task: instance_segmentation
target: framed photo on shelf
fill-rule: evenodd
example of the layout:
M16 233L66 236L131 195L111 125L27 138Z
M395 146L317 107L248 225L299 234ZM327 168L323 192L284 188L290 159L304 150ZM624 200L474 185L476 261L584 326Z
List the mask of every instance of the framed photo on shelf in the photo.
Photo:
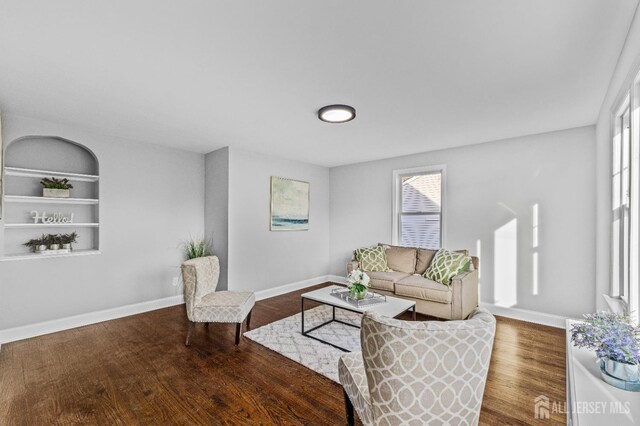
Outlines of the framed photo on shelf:
M297 231L309 229L309 212L310 186L308 182L273 176L271 176L271 182L270 225L270 231Z

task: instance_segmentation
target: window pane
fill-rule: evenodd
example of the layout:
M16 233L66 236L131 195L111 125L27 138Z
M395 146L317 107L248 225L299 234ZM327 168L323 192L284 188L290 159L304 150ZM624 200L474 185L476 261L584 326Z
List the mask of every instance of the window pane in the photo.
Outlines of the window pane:
M400 217L401 223L401 238L400 245L405 246L418 247L437 250L441 247L440 240L440 215L435 214L433 215L403 215Z
M402 212L407 213L419 213L423 212L434 213L439 213L441 210L441 174L438 173L424 175L408 176L402 177Z

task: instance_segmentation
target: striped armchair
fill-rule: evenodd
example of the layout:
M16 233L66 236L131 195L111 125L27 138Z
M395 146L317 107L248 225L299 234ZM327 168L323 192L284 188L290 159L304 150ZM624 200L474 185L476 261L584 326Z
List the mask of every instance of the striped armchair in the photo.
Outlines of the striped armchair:
M342 355L339 361L339 377L344 389L348 424L354 424L353 411L354 407L364 425L474 425L478 423L495 333L495 318L486 310L476 307L467 320L414 322L403 321L366 313L362 319L361 338L362 351Z

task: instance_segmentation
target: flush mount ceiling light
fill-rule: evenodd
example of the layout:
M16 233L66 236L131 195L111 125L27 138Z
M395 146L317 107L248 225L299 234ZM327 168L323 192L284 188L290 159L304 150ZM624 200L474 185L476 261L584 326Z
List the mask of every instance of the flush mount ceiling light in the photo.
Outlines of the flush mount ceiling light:
M329 105L321 108L318 112L318 118L324 122L333 123L342 123L350 121L354 119L356 115L355 109L351 106L345 105L335 104L337 105Z

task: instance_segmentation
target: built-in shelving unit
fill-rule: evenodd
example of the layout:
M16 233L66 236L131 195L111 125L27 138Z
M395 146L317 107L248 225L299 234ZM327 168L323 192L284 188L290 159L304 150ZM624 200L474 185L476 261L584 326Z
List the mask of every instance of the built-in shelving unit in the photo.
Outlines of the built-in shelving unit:
M60 178L67 178L71 180L86 182L95 182L99 180L99 176L95 175L82 174L65 172L43 170L12 167L5 167L5 176L35 177L41 177L39 178L54 176Z
M36 136L26 136L18 139L8 144L5 152L3 212L3 221L4 243L1 261L57 258L99 254L99 185L98 162L95 156L85 147L75 142L58 137ZM72 251L52 254L31 253L24 243L45 234L71 233L76 232L79 237ZM70 198L59 198L43 197L40 180L46 177L66 178L73 185ZM35 223L34 217L46 213L48 217L59 215L68 218L73 218L73 222L55 223Z
M48 228L71 227L98 227L100 223L44 223L46 224L38 223L6 223L4 226L9 229L16 228Z
M8 255L0 259L0 261L15 261L24 260L43 259L58 258L62 257L79 256L85 256L101 254L99 250L85 249L87 250L74 250L68 253L42 255L37 253L19 254Z
M31 196L9 195L5 195L4 200L8 203L31 203L54 204L98 204L99 200L98 199L70 198L57 198L43 197Z

